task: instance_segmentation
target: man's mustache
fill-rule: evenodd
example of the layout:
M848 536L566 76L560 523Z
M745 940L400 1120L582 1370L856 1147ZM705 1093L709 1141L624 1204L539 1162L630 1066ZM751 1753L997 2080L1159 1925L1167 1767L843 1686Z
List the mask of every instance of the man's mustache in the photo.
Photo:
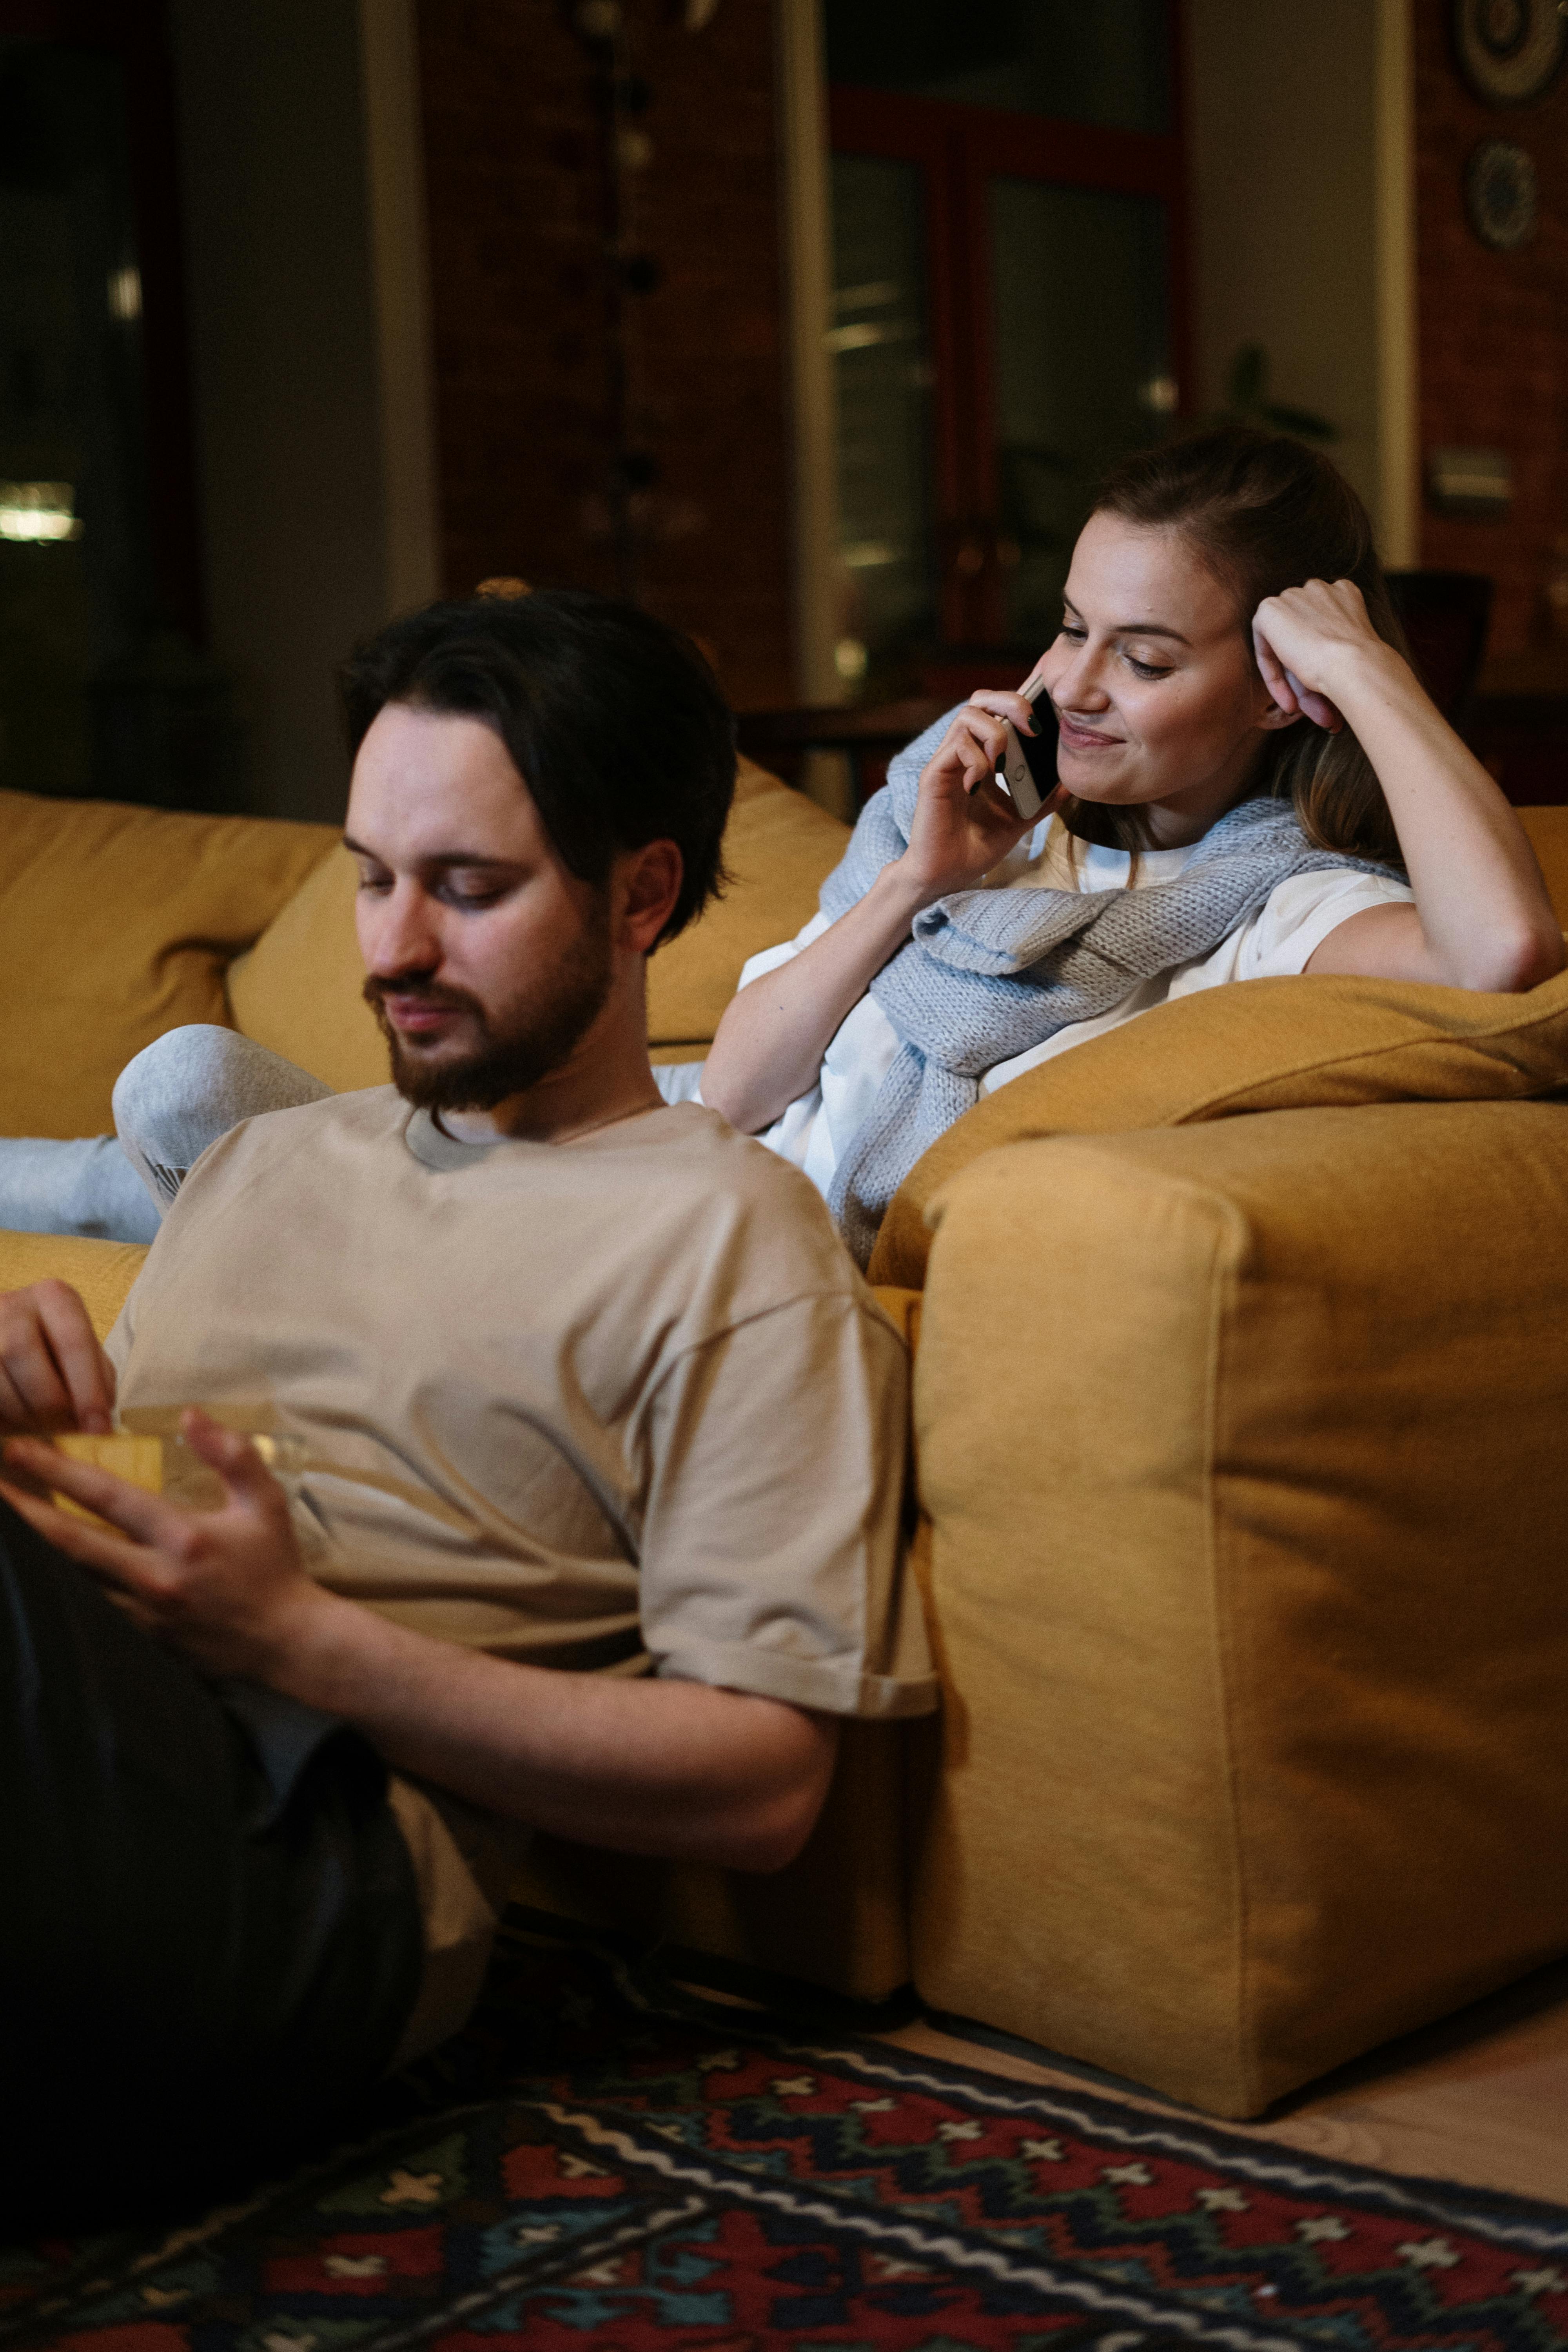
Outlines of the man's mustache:
M393 994L404 999L416 999L432 1006L473 1013L484 1022L483 1006L467 992L440 986L423 975L410 974L388 979L368 976L363 986L363 998L378 1013L384 1011L385 998Z

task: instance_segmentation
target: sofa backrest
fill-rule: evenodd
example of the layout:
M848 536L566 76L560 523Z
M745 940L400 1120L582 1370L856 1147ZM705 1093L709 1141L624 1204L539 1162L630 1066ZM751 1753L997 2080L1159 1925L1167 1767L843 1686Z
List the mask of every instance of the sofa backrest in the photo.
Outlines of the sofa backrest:
M731 883L698 922L650 960L648 982L648 1039L656 1060L701 1059L749 956L791 937L816 910L821 884L842 853L848 828L762 769L743 760L724 850ZM362 969L353 933L354 868L346 854L335 848L321 857L228 975L229 1017L237 1029L341 1091L384 1083L385 1052L376 1024L362 998ZM1568 807L1522 812L1563 918L1568 921Z
M191 1022L227 1023L225 971L236 954L258 936L333 847L332 828L276 821L201 816L0 791L0 929L7 966L7 1017L0 1031L0 1133L59 1137L102 1133L111 1129L111 1087L125 1063L166 1029Z
M128 1059L169 1027L202 1021L235 1025L341 1090L384 1082L384 1049L363 999L353 924L353 873L331 827L273 820L201 816L0 792L0 919L11 971L10 1018L0 1039L0 1133L66 1136L107 1131L113 1082ZM648 1036L656 1059L700 1058L748 956L791 936L815 909L819 886L842 852L847 828L805 798L744 760L724 852L733 879L723 898L649 964ZM1560 914L1568 924L1568 806L1521 810Z

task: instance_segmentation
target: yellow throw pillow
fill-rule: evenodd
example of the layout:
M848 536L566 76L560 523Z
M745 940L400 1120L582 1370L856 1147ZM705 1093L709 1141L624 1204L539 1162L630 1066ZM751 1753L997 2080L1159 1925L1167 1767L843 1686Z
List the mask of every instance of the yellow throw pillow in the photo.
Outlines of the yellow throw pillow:
M384 1085L388 1077L387 1050L374 1014L363 999L363 970L357 945L353 914L358 869L340 841L289 901L252 949L230 968L227 994L235 1025L242 1034L300 1066L338 1093Z
M1352 977L1286 978L1244 982L1177 999L1069 1050L984 1098L922 1156L891 1204L870 1264L873 1282L920 1286L931 1244L925 1213L938 1191L979 1154L1023 1139L1179 1127L1256 1111L1377 1103L1529 1098L1568 1087L1568 976L1567 972L1522 995L1500 995Z
M0 926L7 963L7 1016L0 1033L0 1133L68 1137L110 1131L112 1085L127 1061L168 1028L194 1022L227 1024L223 975L231 958L256 938L331 846L331 830L315 825L233 817L210 817L0 792Z
M724 857L732 878L722 898L710 906L698 922L651 958L648 970L648 1039L653 1047L689 1046L691 1058L700 1058L735 991L742 965L752 955L790 939L816 910L819 886L842 855L849 829L810 800L745 763L724 843Z

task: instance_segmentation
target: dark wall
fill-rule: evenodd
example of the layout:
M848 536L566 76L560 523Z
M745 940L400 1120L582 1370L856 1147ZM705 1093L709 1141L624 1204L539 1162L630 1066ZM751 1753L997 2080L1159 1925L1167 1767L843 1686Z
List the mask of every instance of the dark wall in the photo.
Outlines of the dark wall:
M1422 559L1427 565L1488 572L1498 584L1490 645L1492 654L1516 654L1544 632L1544 586L1555 541L1568 527L1568 76L1543 102L1523 109L1490 109L1472 95L1451 59L1446 0L1415 0L1420 400L1422 452L1442 445L1497 446L1511 457L1515 494L1510 514L1498 521L1425 514ZM1487 137L1518 142L1535 160L1541 215L1535 240L1515 254L1487 249L1467 225L1463 194L1464 164L1477 143Z
M245 803L256 813L336 821L342 812L348 770L333 672L349 646L384 618L384 496L358 16L350 0L173 0L171 20L179 100L188 308L212 653L235 685L246 742Z
M456 593L491 574L521 574L537 584L617 585L605 488L612 451L607 418L603 177L593 62L551 0L419 0L420 65L426 165L445 584ZM660 264L661 283L627 304L632 441L658 462L658 479L637 499L638 589L647 606L707 640L731 699L742 706L792 701L790 455L786 420L772 11L764 0L724 0L710 26L689 34L661 0L626 0L634 66L653 94L637 126L652 144L650 160L627 176L635 244Z

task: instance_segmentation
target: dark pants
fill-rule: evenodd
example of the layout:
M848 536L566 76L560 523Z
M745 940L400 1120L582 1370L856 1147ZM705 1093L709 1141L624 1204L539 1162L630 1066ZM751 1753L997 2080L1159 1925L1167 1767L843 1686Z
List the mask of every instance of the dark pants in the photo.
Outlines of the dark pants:
M385 1801L384 1766L353 1728L250 1685L214 1685L141 1631L87 1575L0 1504L0 2239L28 2227L121 2220L221 2193L304 2150L384 2068L418 1992L423 1940L409 1856Z

